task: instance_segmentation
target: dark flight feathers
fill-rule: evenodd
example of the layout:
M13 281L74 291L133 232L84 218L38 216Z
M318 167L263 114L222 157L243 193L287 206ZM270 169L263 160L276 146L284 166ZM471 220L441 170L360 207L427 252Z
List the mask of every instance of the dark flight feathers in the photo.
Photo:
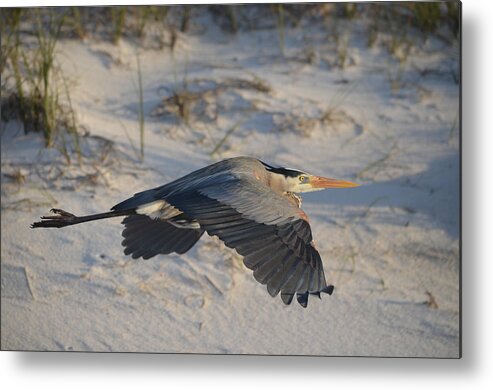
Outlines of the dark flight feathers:
M197 192L191 192L169 197L165 199L171 204L181 210L190 218L196 219L209 235L216 235L229 247L234 249L244 257L244 264L253 271L253 275L258 282L265 284L270 295L275 296L281 293L281 298L285 304L290 304L295 294L298 301L303 307L307 306L309 294L320 296L320 292L332 293L333 286L327 286L320 256L317 250L311 245L312 239L310 225L303 219L290 219L278 225L271 225L260 223L245 217L229 205L217 201Z
M131 254L133 258L143 257L144 259L148 259L158 254L169 254L173 252L180 254L187 252L200 238L204 234L204 229L192 229L180 228L173 225L165 220L152 219L144 215L129 215L121 222L126 226L122 234L124 238L121 244L125 247L124 252L127 255Z

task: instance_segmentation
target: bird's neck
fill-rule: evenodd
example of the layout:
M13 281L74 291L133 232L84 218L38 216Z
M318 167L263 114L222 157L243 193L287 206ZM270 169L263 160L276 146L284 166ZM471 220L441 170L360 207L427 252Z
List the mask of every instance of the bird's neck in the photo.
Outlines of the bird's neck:
M280 194L284 194L288 192L287 183L285 178L283 175L275 174L271 173L266 176L266 185L272 189L274 191Z
M302 197L298 194L291 192L285 192L284 195L285 196L289 199L288 200L294 204L299 208L301 208L302 204Z

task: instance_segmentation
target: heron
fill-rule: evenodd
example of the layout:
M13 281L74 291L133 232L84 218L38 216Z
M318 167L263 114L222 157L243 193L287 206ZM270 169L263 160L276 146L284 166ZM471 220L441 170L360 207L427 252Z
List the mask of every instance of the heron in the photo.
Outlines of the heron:
M308 217L301 208L301 193L333 188L349 188L359 186L352 182L313 175L296 169L273 166L253 157L236 157L223 160L190 173L167 184L138 193L112 207L109 212L82 216L77 216L61 209L51 209L52 215L41 217L41 221L32 224L31 228L58 228L113 217L125 217L121 223L125 226L122 233L124 253L135 258L149 259L159 254L183 254L192 248L205 232L212 236L217 236L226 246L234 249L242 256L245 266L251 270L256 281L266 286L269 294L274 297L280 294L283 304L290 305L295 295L301 307L307 307L309 295L321 297L321 293L332 294L334 286L326 282L322 260L313 240Z

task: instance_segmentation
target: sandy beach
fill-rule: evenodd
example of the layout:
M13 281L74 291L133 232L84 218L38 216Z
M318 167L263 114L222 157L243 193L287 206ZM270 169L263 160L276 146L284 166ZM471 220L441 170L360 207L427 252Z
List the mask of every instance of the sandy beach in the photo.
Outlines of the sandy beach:
M368 46L368 18L337 18L337 24L307 14L296 27L286 22L282 30L269 18L258 18L258 25L227 33L212 13L195 7L186 32L149 33L139 41L124 36L115 43L89 35L85 39L62 38L56 44L55 61L70 91L70 100L80 128L81 164L74 148L45 148L41 133L26 133L18 120L2 121L1 156L2 175L1 254L1 347L5 350L141 352L349 356L460 357L460 262L459 42L445 42L437 37L417 38L389 53L392 32L380 31L373 44ZM189 253L134 260L123 254L120 218L59 229L30 229L30 224L56 206L79 215L103 212L139 191L156 187L211 163L233 156L252 156L273 164L301 169L314 174L358 182L361 187L304 194L303 203L329 282L335 285L334 295L310 300L306 310L296 304L285 306L279 297L272 298L242 263L242 257L206 234ZM139 129L142 112L144 121L143 140ZM138 96L141 77L142 99Z

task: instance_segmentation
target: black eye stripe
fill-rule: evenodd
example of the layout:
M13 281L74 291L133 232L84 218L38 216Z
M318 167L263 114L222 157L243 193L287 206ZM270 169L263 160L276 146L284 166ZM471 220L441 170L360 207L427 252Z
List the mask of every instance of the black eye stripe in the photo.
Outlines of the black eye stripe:
M295 178L299 176L301 172L293 170L282 168L275 168L271 170L272 172L281 174L288 177L295 177Z
M287 177L291 177L296 178L302 176L306 178L302 181L306 181L307 174L304 172L294 169L288 168L274 167L261 161L260 161L269 172L271 172L283 175Z
M304 172L298 171L293 169L285 168L279 168L273 167L263 162L261 162L265 167L268 171L279 174L281 174L288 177L295 177L295 178L301 175L304 175Z

